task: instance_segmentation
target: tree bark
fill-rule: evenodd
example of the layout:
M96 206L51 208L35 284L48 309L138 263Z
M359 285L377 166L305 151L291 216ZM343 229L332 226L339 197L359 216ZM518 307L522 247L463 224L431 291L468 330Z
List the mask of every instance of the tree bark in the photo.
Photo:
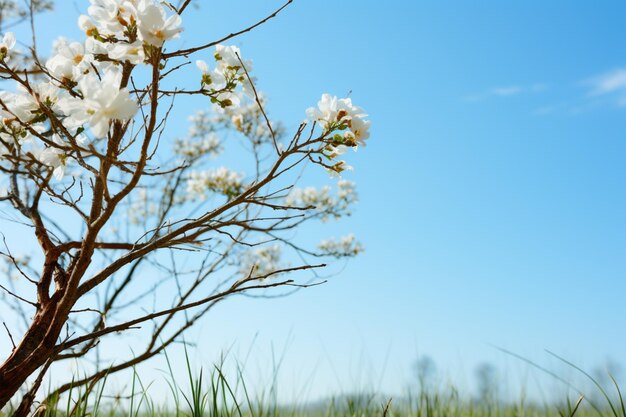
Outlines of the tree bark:
M58 311L58 301L52 299L34 318L31 326L25 334L19 344L7 359L0 367L0 409L2 409L19 390L30 376L50 358L63 327L64 321L63 317L68 315Z

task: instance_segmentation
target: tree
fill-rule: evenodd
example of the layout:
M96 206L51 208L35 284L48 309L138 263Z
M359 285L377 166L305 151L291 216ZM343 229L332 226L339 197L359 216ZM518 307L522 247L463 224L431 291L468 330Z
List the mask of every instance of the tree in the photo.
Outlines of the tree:
M486 407L490 408L496 405L498 398L499 385L498 384L498 373L496 367L492 364L484 362L478 365L475 369L475 375L477 384L478 400Z
M71 383L91 387L104 377L158 355L220 301L233 294L275 288L300 288L324 282L313 271L326 266L325 259L355 256L363 249L353 236L323 241L316 248L299 241L294 232L310 221L323 221L348 215L357 197L353 182L337 179L336 188L295 188L304 168L318 166L337 176L350 167L338 157L349 148L355 149L368 138L369 123L362 109L345 100L324 93L316 108L307 109L307 120L291 133L268 117L265 98L256 88L250 61L243 59L239 49L222 43L251 30L277 15L291 0L258 23L220 39L185 49L172 48L182 31L182 19L192 0L183 0L176 5L156 0L92 0L88 12L78 22L86 37L82 43L57 40L52 55L44 62L33 44L26 53L17 52L15 36L7 31L0 42L0 72L6 88L0 95L0 185L6 189L0 195L1 208L14 210L17 224L4 239L5 274L1 281L3 311L12 311L16 320L8 323L4 312L2 318L11 350L0 366L0 408L6 405L17 392L24 392L15 415L28 415L45 374L54 362L86 357L96 351L101 340L141 326L145 332L133 356L109 366L99 363L93 373ZM179 101L195 96L205 98L208 108L193 115L188 135L182 138L167 127ZM37 242L37 253L19 254L11 247L30 232ZM226 147L237 152L237 169L221 167L216 160ZM26 9L31 23L38 4L48 7L40 0ZM197 60L195 69L189 60L213 55L213 63ZM58 394L70 389L69 383L56 388ZM236 132L222 141L224 131ZM238 170L246 165L248 174Z
M437 370L437 366L434 360L429 355L421 355L414 363L413 367L418 384L419 384L420 392L426 394L430 392L436 384Z

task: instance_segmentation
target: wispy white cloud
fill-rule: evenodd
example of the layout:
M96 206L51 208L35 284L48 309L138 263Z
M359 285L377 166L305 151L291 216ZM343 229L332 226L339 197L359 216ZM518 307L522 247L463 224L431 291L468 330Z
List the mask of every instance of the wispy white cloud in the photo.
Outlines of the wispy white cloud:
M524 90L522 86L512 85L514 86L496 87L494 88L489 91L489 94L499 96L510 96L515 95L520 93Z
M563 113L574 114L579 114L612 106L626 108L626 67L611 70L588 78L578 82L578 87L584 91L571 91L571 87L567 88L570 92L557 103L537 103L537 107L531 113L539 115L559 114ZM475 94L464 96L464 100L470 102L477 102L492 99L502 99L519 96L535 94L545 100L546 96L538 94L545 92L549 87L545 83L500 85ZM556 93L567 86L556 86Z
M589 93L590 96L596 96L605 95L611 97L614 101L615 104L621 107L626 107L626 68L621 68L599 75L588 80L586 80L585 84L589 85L591 89Z
M493 97L509 97L523 94L534 93L538 93L543 91L548 87L542 83L535 83L530 85L511 85L497 86L480 93L468 95L463 98L467 101L481 101Z

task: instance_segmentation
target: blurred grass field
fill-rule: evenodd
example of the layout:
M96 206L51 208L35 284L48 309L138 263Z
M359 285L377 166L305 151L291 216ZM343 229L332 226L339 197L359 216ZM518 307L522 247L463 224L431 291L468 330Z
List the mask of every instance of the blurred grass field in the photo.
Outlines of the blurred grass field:
M574 364L568 364L581 373L594 389L588 393L572 392L559 398L552 396L553 401L540 403L521 396L515 399L507 399L495 394L498 387L485 387L480 395L472 396L462 392L453 384L435 387L426 384L422 381L396 397L370 392L345 394L314 402L304 397L287 405L277 402L277 388L272 382L262 388L249 386L244 376L244 369L238 366L235 370L225 371L224 360L208 370L194 368L185 349L184 365L187 371L184 380L176 379L171 359L165 354L169 372L164 376L170 393L165 398L161 395L150 395L151 382L142 380L140 372L134 371L125 392L113 395L109 392L106 378L91 386L76 387L61 396L51 395L36 404L38 408L32 412L39 417L116 417L120 416L139 417L312 417L590 417L626 417L626 409L619 385L609 373L610 387L599 383L596 379ZM15 404L0 412L0 417L10 416L14 410Z

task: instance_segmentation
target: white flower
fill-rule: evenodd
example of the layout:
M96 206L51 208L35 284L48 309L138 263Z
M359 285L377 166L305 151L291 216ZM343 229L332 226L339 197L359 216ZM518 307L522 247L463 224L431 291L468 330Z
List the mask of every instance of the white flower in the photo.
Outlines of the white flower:
M139 225L140 224L144 224L152 216L158 213L159 208L154 199L153 200L145 188L140 188L137 193L132 195L128 209L128 216L131 223Z
M318 102L318 107L316 108L312 107L307 110L307 114L308 118L312 121L317 121L321 123L324 128L327 124L332 121L336 121L337 110L338 106L338 100L336 96L332 96L325 93Z
M218 61L220 66L228 67L229 66L233 67L240 66L240 62L236 55L240 55L240 50L238 47L234 46L217 45L215 53L214 55L217 62Z
M269 246L265 246L253 249L243 253L240 262L240 273L245 277L262 277L261 279L269 278L267 275L272 274L272 276L279 275L273 273L285 268L287 266L281 264L281 247L277 244Z
M182 21L179 15L175 14L167 18L165 11L161 5L155 4L145 0L139 5L138 24L138 28L143 40L149 44L159 47L167 40L177 37L182 30Z
M95 25L89 16L83 15L82 14L79 18L78 23L79 28L89 37L94 35L97 33L97 29Z
M355 183L344 180L340 180L337 184L337 191L336 195L331 195L331 186L325 186L319 189L314 187L298 188L294 188L285 199L285 205L289 207L300 208L313 207L321 216L322 221L326 221L331 217L338 219L345 215L350 215L350 207L358 201Z
M28 123L36 117L36 112L38 109L38 105L30 94L21 89L16 92L0 91L0 98L5 104L8 110L0 110L4 124L10 124L17 119L24 123ZM14 126L20 126L20 123L16 122Z
M197 66L203 74L203 75L211 73L210 72L208 66L206 62L202 60L197 60L196 63Z
M216 66L216 68L211 71L208 65L205 61L201 60L197 60L196 63L197 67L201 71L203 76L202 81L204 85L211 85L214 90L225 88L228 80L233 78L232 74L236 73L236 70L233 72L232 68L230 74L226 72L226 67Z
M204 171L197 171L191 172L187 182L187 191L190 195L190 199L198 198L202 200L206 199L207 195L207 191L217 192L225 195L229 197L235 196L241 193L243 188L243 174L232 171L224 167Z
M364 146L366 145L365 140L369 138L369 130L371 123L369 120L365 120L364 117L368 115L365 114L359 114L352 117L350 125L350 131L352 132L357 143Z
M90 0L91 4L88 10L89 16L81 16L79 19L79 27L85 32L88 37L96 37L99 35L106 37L113 36L119 40L126 38L127 40L128 33L127 29L135 25L138 19L138 2L154 4L154 1L144 0Z
M127 61L134 65L142 64L145 60L145 55L143 45L141 41L137 41L131 44L127 43L119 42L111 45L108 54L110 58L120 61Z
M219 78L220 74L223 79L232 80L242 87L242 92L246 94L250 97L254 97L254 92L250 80L246 74L246 70L249 74L252 70L252 61L241 58L241 53L239 47L231 46L217 45L215 54L216 64L215 76ZM245 69L242 68L242 62ZM255 81L253 77L251 81Z
M62 110L77 123L83 123L88 122L95 137L103 137L107 134L111 120L130 120L137 111L137 104L130 96L128 89L119 89L121 73L112 70L107 72L101 80L94 75L89 74L81 78L78 83L79 88L83 95L83 99L70 98L63 100Z
M59 181L63 178L68 158L64 151L53 146L48 146L42 151L38 153L37 158L41 163L54 169L53 172L54 177ZM58 145L64 145L63 141L56 133L53 137L53 142Z
M118 7L118 3L114 0L90 0L91 4L88 8L88 14L97 22L101 24L105 24L115 19L117 15Z
M323 94L318 104L317 108L312 107L307 110L307 115L309 120L318 122L327 133L338 130L344 133L333 136L333 139L337 139L335 145L342 144L356 149L357 145L365 145L365 141L369 136L370 121L364 119L367 115L362 108L353 105L350 98L340 99L334 96L327 94Z
M345 171L352 171L353 167L345 163L345 161L338 161L338 162L331 166L325 169L330 174L330 176L334 178L340 177L344 170Z
M318 247L323 255L338 257L350 257L355 256L364 251L363 246L358 242L354 234L350 234L343 237L338 240L332 239L322 241Z
M47 106L55 112L59 110L58 103L59 99L67 93L51 82L43 82L37 83L33 82L30 86L30 91L21 85L16 88L20 98L16 100L15 105L8 108L13 110L17 110L19 114L20 120L26 121L32 119L40 109L41 104Z
M209 155L213 157L217 156L223 149L219 139L215 133L212 133L198 140L184 139L185 140L177 139L175 142L175 152L180 155L186 158L197 158L205 155Z
M85 49L89 54L94 55L108 55L110 48L111 50L111 45L102 42L94 38L89 37L85 39ZM98 62L99 69L105 70L112 65L111 63L105 62Z
M201 85L203 87L208 86L213 84L213 75L210 70L207 63L205 61L201 60L197 60L196 65L201 72L202 72Z
M219 103L223 103L224 107L235 106L239 106L241 102L241 96L235 92L229 91L223 91L215 96Z
M200 110L187 118L191 125L188 132L188 136L193 138L202 137L214 132L214 120L211 113L206 110Z
M239 106L241 102L241 93L253 96L253 89L246 71L251 71L252 67L251 61L241 61L238 56L240 52L239 48L232 46L217 45L214 57L216 61L216 68L211 71L207 63L201 60L196 61L196 64L202 73L201 85L215 101L217 111L227 108L231 108ZM245 71L242 66L242 62L245 67Z
M92 56L86 52L83 44L76 42L68 43L64 40L59 40L55 46L56 54L51 57L46 63L46 67L54 77L60 80L66 79L71 80L75 80L91 69Z
M16 41L15 34L12 32L5 33L1 42L0 43L0 61L8 61L10 58L10 51L14 48Z
M241 62L238 56L241 57L241 52L238 47L234 46L216 45L216 51L214 55L217 63L217 67L224 73L227 69L241 68ZM252 71L252 61L245 61L242 59L243 62L247 71Z
M337 196L339 199L344 200L346 204L350 204L355 203L358 199L356 192L356 185L354 182L345 180L339 180L337 183L338 190L337 191Z
M88 9L88 13L99 28L106 34L114 34L123 33L124 27L118 17L122 17L120 13L121 0L90 0L91 4ZM85 21L82 17L79 21L80 28L87 28L86 32L88 36L90 35L89 31L89 23Z

